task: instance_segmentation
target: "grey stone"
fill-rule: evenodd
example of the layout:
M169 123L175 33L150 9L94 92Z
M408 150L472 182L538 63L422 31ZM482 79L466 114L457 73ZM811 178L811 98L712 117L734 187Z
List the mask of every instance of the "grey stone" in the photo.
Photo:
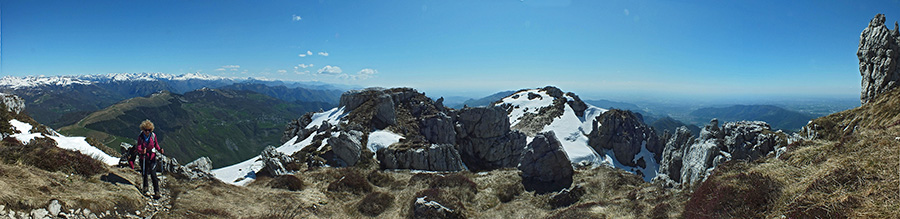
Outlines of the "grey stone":
M413 211L412 218L420 219L439 218L465 218L460 212L455 209L451 209L434 200L430 200L428 196L422 197L417 197L413 205Z
M536 135L530 144L528 144L522 158L518 169L522 171L523 184L526 190L540 193L544 193L556 191L570 187L573 181L574 169L567 155L553 132L543 132Z
M470 171L486 171L501 168L515 167L519 164L522 154L525 150L526 142L526 135L518 131L510 131L504 135L487 138L465 138L457 140L459 147L460 156Z
M47 208L50 215L51 216L55 216L59 215L62 206L61 205L58 200L55 200L55 199L51 201Z
M708 170L712 168L713 161L719 153L719 144L717 139L707 139L707 140L696 143L687 148L683 158L683 164L681 174L682 183L685 183L689 185L693 185L700 181L705 180Z
M337 137L328 138L327 142L330 146L335 155L344 162L347 166L351 166L356 164L359 160L362 152L362 147L361 143L362 133L358 131L352 130L347 132L341 131Z
M394 102L390 95L386 94L381 94L376 97L375 101L375 114L372 119L372 125L377 128L382 129L388 126L396 124L396 116L394 106Z
M283 153L277 151L275 147L271 146L267 146L260 155L260 159L263 161L264 165L263 169L261 170L273 176L287 175L291 172L285 168L285 164L293 161L293 158Z
M438 144L456 144L457 131L456 133L453 119L444 113L438 113L440 114L424 117L419 123L419 131L427 141Z
M368 93L372 92L379 93L383 93L383 88L372 87L374 88L368 88L361 90L352 90L344 92L341 96L339 103L339 107L344 107L344 112L349 112L355 109L364 103L369 100Z
M896 21L894 30L889 30L885 24L886 17L882 14L877 14L870 22L860 35L860 40L857 53L859 64L860 75L862 76L860 101L864 104L875 98L879 94L884 93L898 86L898 80L900 80L900 68L898 68L898 59L900 59L900 33L898 33L898 25Z
M207 157L201 157L185 165L184 167L190 170L195 171L207 172L208 174L212 169L212 165L211 160Z

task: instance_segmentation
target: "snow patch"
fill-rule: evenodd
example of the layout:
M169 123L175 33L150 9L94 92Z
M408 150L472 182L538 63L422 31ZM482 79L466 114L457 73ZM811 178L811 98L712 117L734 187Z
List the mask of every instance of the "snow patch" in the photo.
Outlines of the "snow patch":
M399 142L399 140L403 138L402 136L386 130L379 130L369 133L367 144L366 146L370 151L375 152L382 148L386 148L392 144Z
M46 135L42 133L31 133L32 125L15 119L8 121L20 133L11 135L10 136L15 138L24 144L28 144L32 139L39 137L43 138L48 137L57 142L57 147L68 150L76 151L100 161L108 165L114 165L118 164L119 158L114 157L109 155L97 148L87 143L85 137L67 137L53 131L51 135Z
M540 91L540 89L533 89L529 90L521 91L503 99L501 101L498 105L507 104L511 104L512 110L509 114L509 120L511 124L511 127L517 124L526 113L538 113L541 108L551 106L554 98L544 91ZM539 96L533 99L528 99L529 93L533 93Z
M322 124L323 121L327 121L330 124L335 125L339 123L340 119L347 115L344 111L344 107L340 107L338 108L334 108L330 110L323 112L318 113L314 113L311 118L312 120L305 128L309 129Z

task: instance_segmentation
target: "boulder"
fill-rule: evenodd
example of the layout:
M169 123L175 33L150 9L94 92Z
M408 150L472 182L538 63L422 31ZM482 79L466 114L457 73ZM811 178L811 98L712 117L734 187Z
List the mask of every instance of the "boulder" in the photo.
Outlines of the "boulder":
M374 87L360 90L350 90L343 93L339 101L339 107L344 107L344 112L348 112L352 111L370 99L370 95L373 93L379 94L383 94L383 88Z
M375 101L374 112L375 113L370 123L377 129L382 129L388 126L397 124L394 106L394 102L390 95L386 94L382 94L377 96L374 100Z
M264 162L264 167L259 171L263 172L263 171L273 176L278 176L291 174L289 170L285 168L286 164L293 162L293 158L283 153L277 151L275 147L271 146L267 146L260 155L260 159Z
M706 140L697 142L686 149L683 158L683 162L681 172L681 183L689 185L693 185L698 182L705 180L705 179L714 167L714 160L720 153L719 146L720 148L720 140L716 139L708 139Z
M51 217L55 217L58 216L61 211L61 207L62 207L59 201L55 199L51 201L47 208L49 213ZM0 209L1 212L3 210L1 209Z
M337 166L350 166L354 165L359 161L362 150L361 140L363 133L353 130L349 131L340 131L337 137L332 137L327 139L327 144L331 146L331 149L334 153L336 158L341 160Z
M408 169L438 171L458 171L463 170L463 165L459 153L454 145L448 144L435 144L413 143L404 142L402 141L387 148L380 149L375 153L382 169Z
M168 157L162 154L157 154L159 166L163 171L170 173L177 178L190 180L205 179L212 179L213 177L210 171L212 166L208 157L202 157L189 163L189 167L180 165L176 159Z
M862 87L860 96L861 104L864 104L875 98L878 94L884 93L898 86L898 80L900 80L900 68L898 64L900 57L900 33L898 33L898 25L896 21L893 30L888 29L885 23L886 17L882 14L877 14L870 22L866 28L861 32L857 54L859 61L859 70L862 77L861 82Z
M622 164L628 166L636 166L637 164L633 157L641 151L641 146L646 146L647 150L655 155L655 159L659 160L662 153L663 144L652 128L643 123L642 119L636 114L630 111L624 110L612 109L595 118L592 131L588 135L588 144L596 151L603 151L600 149L612 150L618 161Z
M543 132L536 135L530 144L528 144L522 157L518 169L522 171L523 184L526 190L541 193L557 191L571 186L573 179L574 170L568 157L557 138L553 132Z

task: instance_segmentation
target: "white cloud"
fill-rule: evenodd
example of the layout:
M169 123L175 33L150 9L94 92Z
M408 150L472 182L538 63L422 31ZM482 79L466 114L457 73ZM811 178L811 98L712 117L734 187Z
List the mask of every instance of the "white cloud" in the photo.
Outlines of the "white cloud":
M240 67L239 65L224 65L217 69L214 70L217 71L237 71L241 68Z
M297 69L302 68L307 68L315 66L312 64L299 64L293 68Z
M378 71L374 69L369 68L365 68L365 69L360 70L356 76L355 75L355 79L364 80L373 77L376 73L377 75Z
M330 55L326 52L318 52L318 55L322 56L326 56L326 57Z
M305 57L308 55L304 54L300 54L297 56L301 57Z
M302 18L299 16L295 14L293 15L292 16L292 20L295 21L300 21Z
M302 53L297 56L301 57L304 57L309 56L313 54L312 52L308 50L308 51L305 52L307 53Z
M342 69L340 67L336 66L334 66L326 65L326 66L318 70L317 72L320 74L338 75L342 73Z
M295 70L294 73L299 75L303 75L310 74L310 71L308 70L301 71Z
M281 69L276 71L278 73L283 73L281 74L288 72L285 70Z

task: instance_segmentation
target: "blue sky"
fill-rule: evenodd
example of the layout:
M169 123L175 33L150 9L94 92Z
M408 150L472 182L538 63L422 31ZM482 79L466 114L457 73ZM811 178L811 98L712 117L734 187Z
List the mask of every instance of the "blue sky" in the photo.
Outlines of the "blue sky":
M439 95L483 96L498 91L553 85L592 98L620 96L681 97L771 96L776 95L856 97L859 93L860 79L856 54L860 32L877 13L885 13L890 24L900 19L900 1L539 1L535 0L423 1L26 1L4 0L0 4L0 73L11 76L92 74L126 72L200 73L232 77L259 77L292 81L313 81L383 87L408 86Z

